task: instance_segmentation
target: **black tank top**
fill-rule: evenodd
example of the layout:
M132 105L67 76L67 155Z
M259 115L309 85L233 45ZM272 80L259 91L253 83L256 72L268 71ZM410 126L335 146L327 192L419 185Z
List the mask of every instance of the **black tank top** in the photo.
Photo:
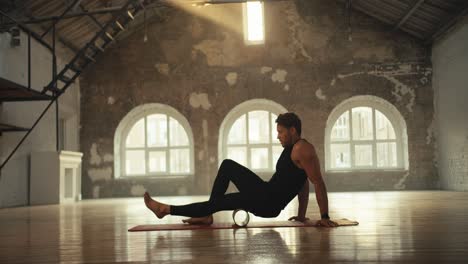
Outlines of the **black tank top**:
M307 178L306 172L302 169L298 168L294 163L291 158L291 153L294 145L292 145L284 148L280 156L276 165L276 171L268 183L269 187L269 191L271 199L280 205L282 209L297 195L303 186Z

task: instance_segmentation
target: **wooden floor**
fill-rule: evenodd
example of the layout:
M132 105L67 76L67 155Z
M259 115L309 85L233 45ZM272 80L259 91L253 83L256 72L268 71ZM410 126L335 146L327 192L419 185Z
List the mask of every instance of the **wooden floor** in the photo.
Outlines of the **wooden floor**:
M347 218L359 221L360 226L332 228L279 228L219 230L139 232L127 232L128 228L142 224L177 223L183 218L170 216L162 220L157 219L145 207L142 199L87 200L74 204L0 209L0 263L100 263L143 262L166 263L294 263L369 262L426 263L468 263L468 193L456 192L423 191L419 192L387 192L329 193L331 218ZM177 204L202 200L207 197L160 197L162 201ZM296 212L297 204L294 200L277 219L284 220ZM315 198L311 195L308 215L314 219L318 216ZM232 221L230 212L222 212L215 215L215 221ZM254 218L250 221L264 221L269 219Z

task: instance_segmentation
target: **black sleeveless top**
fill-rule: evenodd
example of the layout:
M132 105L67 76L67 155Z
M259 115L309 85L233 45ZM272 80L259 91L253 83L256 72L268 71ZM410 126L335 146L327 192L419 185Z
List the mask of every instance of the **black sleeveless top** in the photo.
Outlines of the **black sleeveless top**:
M294 145L290 145L292 146L285 147L280 156L276 165L276 171L268 182L269 192L271 199L281 206L281 210L298 194L305 183L307 179L306 172L295 165L291 158L291 153Z

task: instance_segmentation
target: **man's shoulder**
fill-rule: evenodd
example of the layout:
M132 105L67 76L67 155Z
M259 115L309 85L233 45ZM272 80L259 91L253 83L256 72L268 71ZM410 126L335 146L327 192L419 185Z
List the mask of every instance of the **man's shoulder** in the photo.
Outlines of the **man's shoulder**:
M302 139L297 142L296 143L293 148L293 154L295 151L295 154L299 154L315 153L315 148L313 144L304 139Z
M311 148L314 149L314 148L313 144L309 142L305 139L300 139L299 142L298 140L294 146L294 148L303 149L307 149Z

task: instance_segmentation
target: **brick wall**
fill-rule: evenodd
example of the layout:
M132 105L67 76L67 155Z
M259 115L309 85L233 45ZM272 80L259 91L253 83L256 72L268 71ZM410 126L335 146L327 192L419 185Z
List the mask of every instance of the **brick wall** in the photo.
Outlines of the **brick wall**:
M218 167L218 130L223 119L232 108L245 101L256 98L269 99L299 114L303 122L303 136L316 146L323 168L325 128L328 115L341 101L356 95L373 95L385 99L397 108L406 121L408 133L409 171L337 173L324 173L328 189L334 191L430 189L438 186L437 172L434 168L433 110L432 71L427 48L417 40L403 33L399 33L371 18L354 11L349 32L344 6L333 1L304 1L265 3L265 44L258 46L244 46L242 31L242 10L240 4L216 5L200 8L172 9L149 20L146 29L148 40L143 42L145 31L143 26L136 27L120 40L83 74L81 81L82 92L81 147L85 154L83 162L83 194L85 198L138 195L145 189L160 195L195 194L208 194ZM125 115L134 108L145 103L160 103L169 105L185 116L191 125L194 136L195 160L195 174L192 178L180 180L134 179L113 179L113 139L116 128ZM190 98L195 94L206 94L211 107L207 109L190 105ZM91 162L91 155L108 156L99 163ZM203 135L203 122L208 123L208 136ZM203 159L196 158L199 151L204 151ZM90 172L99 173L100 177L90 177Z

